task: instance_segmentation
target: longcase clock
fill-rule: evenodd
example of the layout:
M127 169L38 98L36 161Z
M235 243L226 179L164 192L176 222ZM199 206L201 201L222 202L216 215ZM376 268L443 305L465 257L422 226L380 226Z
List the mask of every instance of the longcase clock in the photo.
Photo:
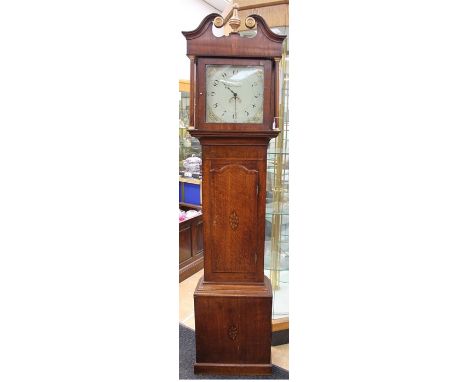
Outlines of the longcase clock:
M227 21L217 14L209 14L194 31L182 32L187 41L187 53L191 63L190 134L199 139L202 147L204 252L204 275L199 281L194 294L196 349L195 373L250 375L271 375L272 293L270 280L264 275L265 208L266 186L266 154L269 141L278 135L275 123L278 112L279 86L279 64L284 36L273 33L261 16L251 15L244 21L249 28L257 28L254 37L241 36L237 31L240 22L235 5L228 21L233 31L228 36L216 37L212 31L213 26L222 27Z

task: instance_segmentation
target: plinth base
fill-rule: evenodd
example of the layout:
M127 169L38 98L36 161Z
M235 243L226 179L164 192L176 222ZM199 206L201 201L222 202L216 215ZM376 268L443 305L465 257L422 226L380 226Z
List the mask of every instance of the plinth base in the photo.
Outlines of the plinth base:
M272 313L272 293L270 280L265 276L263 283L253 284L225 284L204 282L204 278L200 279L194 294L195 318L196 353L196 362L194 366L194 372L199 373L233 375L268 375L272 374L271 355L271 343L272 329L271 325Z
M223 364L215 363L217 364L207 363L194 363L194 372L197 374L205 374L228 375L272 375L272 364Z

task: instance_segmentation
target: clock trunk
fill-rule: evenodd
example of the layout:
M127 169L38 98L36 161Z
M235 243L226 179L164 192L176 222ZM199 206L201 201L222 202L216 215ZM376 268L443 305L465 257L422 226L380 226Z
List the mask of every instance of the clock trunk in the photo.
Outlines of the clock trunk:
M203 161L204 202L205 237L205 281L224 281L263 282L263 270L265 223L266 161L267 139L257 139L256 145L252 145L251 139L246 138L242 140L238 136L221 138L201 138Z

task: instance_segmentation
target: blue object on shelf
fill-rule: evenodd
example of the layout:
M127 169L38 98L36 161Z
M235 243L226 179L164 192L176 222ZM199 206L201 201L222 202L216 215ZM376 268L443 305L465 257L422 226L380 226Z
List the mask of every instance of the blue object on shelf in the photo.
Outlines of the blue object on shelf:
M201 184L196 184L185 182L179 182L179 202L197 205L201 205Z
M184 202L187 203L196 205L200 205L200 185L196 184L185 183L184 186Z

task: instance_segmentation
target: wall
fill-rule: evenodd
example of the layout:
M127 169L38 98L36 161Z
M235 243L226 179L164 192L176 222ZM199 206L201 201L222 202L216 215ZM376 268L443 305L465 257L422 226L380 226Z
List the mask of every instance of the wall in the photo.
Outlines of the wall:
M223 10L220 11L201 0L178 0L181 11L176 18L180 31L188 31L193 30L197 27L204 17L213 12L219 13ZM189 64L190 62L186 54L186 41L183 35L181 33L174 38L176 62L178 66L179 79L190 79L190 68Z

